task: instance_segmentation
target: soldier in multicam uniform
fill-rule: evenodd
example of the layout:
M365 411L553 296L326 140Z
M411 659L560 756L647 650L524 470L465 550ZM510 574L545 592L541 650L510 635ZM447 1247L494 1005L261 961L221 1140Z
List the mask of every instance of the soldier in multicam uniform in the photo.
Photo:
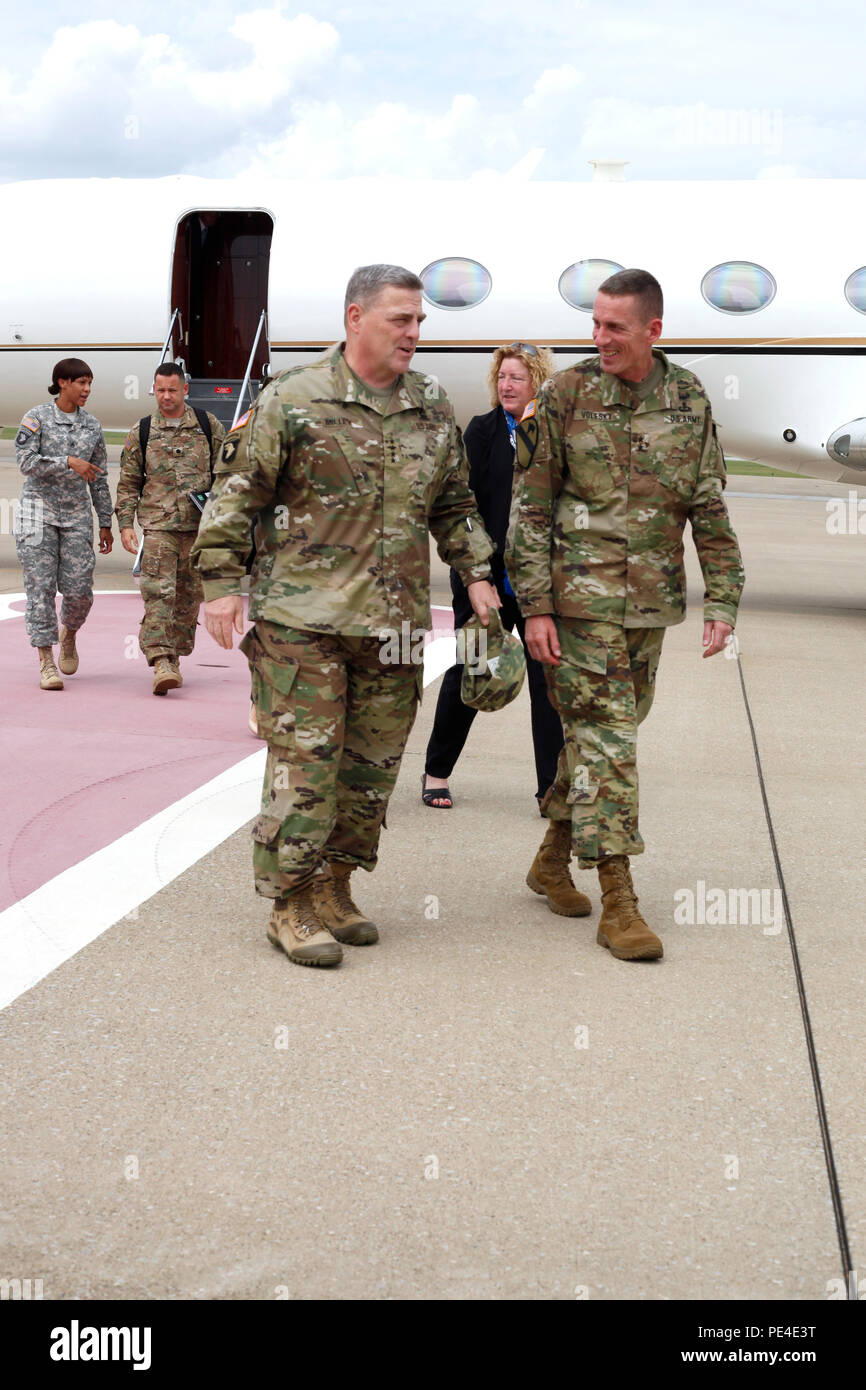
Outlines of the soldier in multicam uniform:
M80 665L75 638L93 604L93 508L98 515L100 554L112 551L112 507L107 475L107 451L100 421L83 409L92 388L92 372L85 361L70 357L55 364L49 393L57 399L26 412L16 436L16 457L25 479L15 525L16 547L23 574L26 597L25 624L32 645L39 651L41 689L62 690L65 686L53 660L53 643L60 642L59 666L62 674L73 675ZM59 635L55 602L58 590L62 596Z
M144 534L142 552L140 589L145 608L140 628L139 645L153 671L153 694L160 696L182 685L179 658L193 652L198 613L203 597L199 575L190 558L201 515L189 493L206 493L211 487L212 463L226 434L221 423L210 413L200 419L184 402L189 389L182 367L168 362L158 366L153 382L157 408L151 418L143 459L140 422L127 434L122 455L116 507L122 545L133 555L139 550L133 523L136 513ZM209 441L203 428L205 417L212 433Z
M334 965L343 957L340 942L359 945L377 941L377 928L353 903L347 881L355 867L374 868L380 831L421 693L423 669L399 639L429 628L429 531L433 532L441 557L459 572L482 623L500 600L489 581L492 546L475 509L462 442L450 403L434 379L409 370L423 318L419 278L398 266L362 266L350 279L346 296L346 340L314 364L280 374L262 391L243 426L228 434L194 550L203 579L206 627L223 647L231 648L233 629L242 632L241 586L252 518L258 514L256 557L251 578L250 618L256 623L241 644L250 662L259 726L269 745L260 816L253 829L256 890L274 901L267 936L300 965Z
M724 503L725 467L708 400L698 380L653 347L662 332L662 294L657 281L645 271L625 270L606 279L594 303L593 337L600 354L556 375L528 408L518 432L516 483L506 562L526 624L526 645L546 667L550 694L562 718L566 743L544 811L552 822L526 881L538 891L575 849L580 868L598 867L603 905L597 940L621 960L662 957L663 946L639 913L627 856L644 850L638 828L637 727L649 711L665 628L685 619L685 583L682 537L686 520L690 521L705 583L703 656L721 651L732 631L744 579L740 553Z

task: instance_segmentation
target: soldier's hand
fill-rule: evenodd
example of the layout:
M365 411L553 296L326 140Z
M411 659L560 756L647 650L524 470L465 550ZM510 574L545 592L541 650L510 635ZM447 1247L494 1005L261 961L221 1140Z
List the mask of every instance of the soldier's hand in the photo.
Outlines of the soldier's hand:
M534 659L544 664L558 665L561 654L561 649L554 619L549 615L539 615L527 619L525 625L525 637L527 648Z
M100 554L106 554L110 553L113 547L113 537L111 527L99 527L99 548Z
M495 587L488 580L471 582L467 587L467 592L473 609L484 627L488 625L490 608L501 608L501 601Z
M122 527L120 533L120 538L124 549L131 554L137 554L138 548L138 542L135 531L133 527Z
M91 462L74 456L68 456L67 459L68 466L81 476L85 482L90 483L96 480L104 471Z
M243 601L240 595L229 595L204 603L205 626L215 641L224 648L230 650L233 645L233 630L243 634Z
M708 657L724 649L727 641L733 631L732 626L720 620L705 621L703 633L703 658Z

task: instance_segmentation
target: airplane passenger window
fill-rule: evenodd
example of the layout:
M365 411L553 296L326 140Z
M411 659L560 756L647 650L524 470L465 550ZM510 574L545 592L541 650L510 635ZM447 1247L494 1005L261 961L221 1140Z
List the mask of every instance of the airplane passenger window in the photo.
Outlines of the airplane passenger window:
M739 314L755 312L767 306L776 295L776 283L772 275L764 268L756 264L743 261L732 261L715 266L704 275L701 284L701 292L707 303L721 312Z
M420 274L423 287L423 297L434 306L454 310L465 309L476 306L485 300L492 289L492 279L488 271L479 263L471 259L459 257L446 257L430 263Z
M862 313L866 313L866 267L862 267L850 274L845 284L845 296L849 304L855 309Z
M558 284L560 294L570 306L585 312L592 312L593 302L600 286L609 276L620 271L624 268L621 264L606 259L586 259L573 264L561 274Z

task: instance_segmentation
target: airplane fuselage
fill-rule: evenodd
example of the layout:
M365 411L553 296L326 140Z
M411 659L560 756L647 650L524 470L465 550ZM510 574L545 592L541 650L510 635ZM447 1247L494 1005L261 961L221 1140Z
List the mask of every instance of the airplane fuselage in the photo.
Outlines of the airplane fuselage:
M94 371L90 408L108 428L125 428L153 405L148 391L178 299L196 272L188 268L227 213L248 217L264 238L234 241L211 253L225 290L201 290L198 311L187 290L186 317L173 332L169 354L191 366L191 356L207 359L214 331L195 330L202 302L220 331L219 350L238 378L252 344L256 286L246 304L240 279L259 256L258 294L269 319L258 359L273 373L309 360L342 336L342 294L356 265L389 260L419 271L443 259L461 257L478 266L477 302L449 308L446 267L425 307L428 316L413 366L442 380L462 421L489 408L486 379L492 348L516 339L552 346L559 367L593 351L591 313L568 302L569 268L597 261L651 269L666 292L662 349L698 375L711 399L725 453L845 482L866 482L866 303L855 287L861 263L866 187L859 181L688 183L419 183L370 180L311 183L221 181L177 177L150 181L98 180L37 182L0 186L0 211L8 248L0 268L2 424L15 424L29 407L45 398L52 367L64 355L84 356ZM203 359L199 376L212 372L216 390L219 365Z

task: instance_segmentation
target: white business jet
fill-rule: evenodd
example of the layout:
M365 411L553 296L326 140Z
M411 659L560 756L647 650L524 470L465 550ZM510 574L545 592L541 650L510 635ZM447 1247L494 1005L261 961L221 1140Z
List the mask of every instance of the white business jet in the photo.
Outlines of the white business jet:
M0 185L4 251L0 267L0 423L13 424L45 395L53 364L64 355L84 356L95 372L90 407L107 428L125 428L148 409L153 370L163 356L181 362L191 379L190 399L232 421L268 375L309 360L342 335L342 291L354 266L379 260L399 263L420 272L428 317L413 366L442 380L463 420L487 408L485 379L492 347L515 340L551 346L561 367L592 351L590 305L604 277L621 267L644 266L659 278L666 296L662 346L673 360L694 370L710 394L725 453L847 483L866 483L866 191L863 181L499 183L482 179L460 183L370 180L312 183L174 178L151 180L63 180Z

